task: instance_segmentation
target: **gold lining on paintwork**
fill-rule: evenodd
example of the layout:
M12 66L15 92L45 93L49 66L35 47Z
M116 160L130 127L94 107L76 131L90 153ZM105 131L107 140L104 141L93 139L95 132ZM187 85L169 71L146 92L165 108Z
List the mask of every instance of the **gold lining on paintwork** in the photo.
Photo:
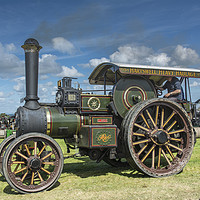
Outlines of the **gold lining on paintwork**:
M46 109L46 113L47 123L47 132L46 130L47 135L50 135L51 131L51 118L50 113L48 109Z

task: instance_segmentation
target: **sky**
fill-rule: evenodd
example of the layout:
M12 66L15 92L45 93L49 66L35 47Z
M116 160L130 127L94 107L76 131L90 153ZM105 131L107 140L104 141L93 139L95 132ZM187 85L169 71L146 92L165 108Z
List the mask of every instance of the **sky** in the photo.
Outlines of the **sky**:
M0 113L14 114L18 107L24 105L19 100L25 97L24 56L24 51L21 47L26 39L31 38L36 38L42 47L39 57L39 94L40 102L45 102L54 103L58 80L65 76L77 77L82 89L89 89L98 88L88 84L88 77L95 67L102 62L108 61L120 63L165 66L174 66L194 68L200 69L200 1L196 0L118 0L56 0L36 0L32 1L22 0L0 0L0 109ZM196 79L190 82L193 94L192 95L193 100L200 98L198 94L200 90L200 80Z

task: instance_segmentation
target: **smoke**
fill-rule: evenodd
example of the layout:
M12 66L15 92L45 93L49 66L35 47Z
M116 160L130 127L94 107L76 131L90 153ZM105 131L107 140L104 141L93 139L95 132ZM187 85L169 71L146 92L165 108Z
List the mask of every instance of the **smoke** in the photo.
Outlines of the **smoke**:
M104 12L105 14L105 7L100 5L91 4L86 6L80 7L75 11L62 18L55 23L50 23L45 21L41 22L33 34L33 36L37 38L40 41L47 42L45 43L50 43L52 38L59 37L57 36L62 37L70 39L81 39L90 37L95 33L99 31L102 32L103 30L98 29L98 24L102 23L102 17Z

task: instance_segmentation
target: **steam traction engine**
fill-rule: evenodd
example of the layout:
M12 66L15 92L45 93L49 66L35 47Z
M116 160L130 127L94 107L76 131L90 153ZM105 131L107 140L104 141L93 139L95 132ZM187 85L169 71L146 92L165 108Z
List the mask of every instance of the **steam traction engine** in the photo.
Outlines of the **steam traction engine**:
M111 165L116 167L123 166L129 166L149 176L156 177L169 176L181 172L189 160L191 156L194 144L194 128L191 121L196 107L186 99L181 102L177 103L158 97L159 92L155 85L160 85L166 80L166 76L178 76L182 77L181 81L185 83L185 89L186 89L188 77L199 77L200 71L187 69L160 68L143 66L137 66L119 65L111 63L103 63L96 67L89 78L90 84L95 84L104 85L104 95L99 95L91 93L85 92L79 87L76 89L72 87L72 78L66 76L58 82L58 90L56 96L56 103L52 103L46 104L37 102L39 99L37 95L38 83L38 55L41 47L35 39L27 39L22 47L25 51L26 79L26 92L25 103L23 107L19 107L16 113L16 136L13 135L3 141L0 146L0 166L1 172L5 177L9 185L21 193L33 193L49 189L56 183L62 171L63 165L63 157L61 149L57 143L53 138L61 138L65 140L68 150L71 148L78 148L81 155L86 155L98 162L102 160ZM106 85L113 85L113 89L108 92Z

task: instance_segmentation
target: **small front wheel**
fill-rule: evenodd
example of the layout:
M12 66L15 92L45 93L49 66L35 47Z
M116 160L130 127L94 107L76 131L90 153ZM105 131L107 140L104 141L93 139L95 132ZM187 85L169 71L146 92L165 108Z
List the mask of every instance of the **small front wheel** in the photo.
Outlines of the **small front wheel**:
M63 167L63 155L61 149L56 141L50 137L44 134L38 133L28 133L17 138L11 143L6 152L3 159L3 169L4 175L6 179L10 186L16 190L21 193L33 193L42 191L50 189L57 181L61 174Z
M3 173L2 164L4 155L7 148L10 144L16 137L16 136L17 135L13 134L3 140L0 145L0 172L3 177Z

